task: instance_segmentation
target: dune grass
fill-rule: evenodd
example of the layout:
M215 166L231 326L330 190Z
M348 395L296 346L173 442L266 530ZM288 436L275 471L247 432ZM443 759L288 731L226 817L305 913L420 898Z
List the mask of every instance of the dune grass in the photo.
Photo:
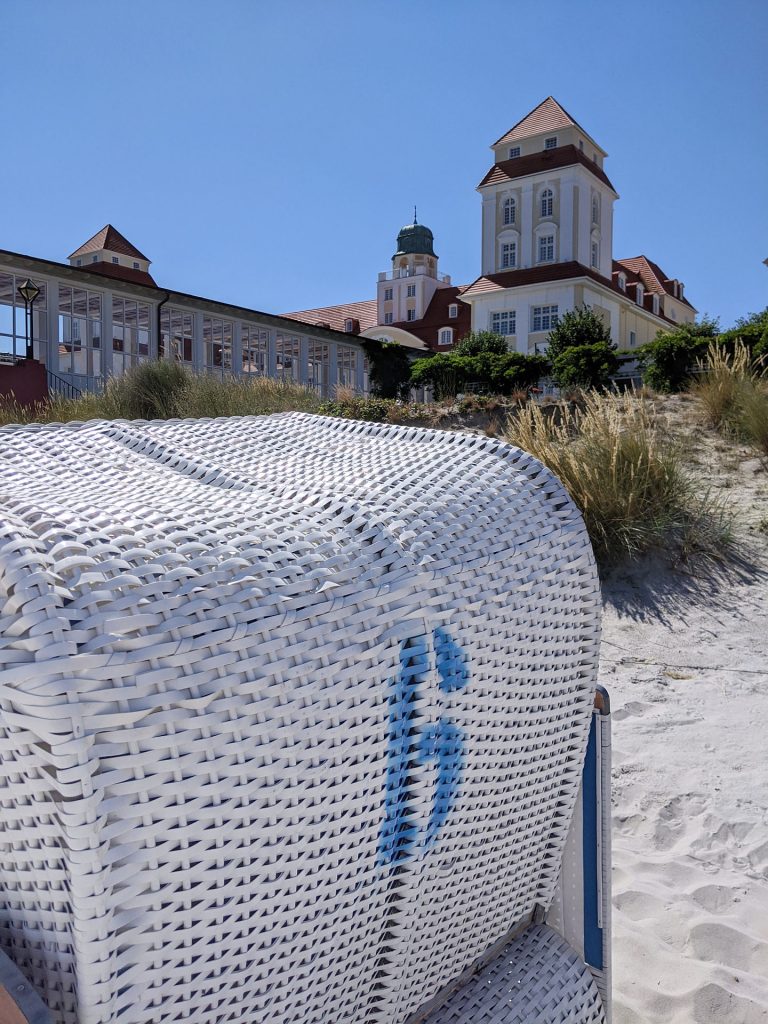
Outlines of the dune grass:
M748 349L737 339L733 352L729 352L722 346L710 345L699 379L691 387L690 391L698 403L706 422L722 433L750 444L764 460L768 459L768 383L764 367L752 362Z
M660 429L648 400L637 393L617 394L591 392L578 405L564 406L559 417L547 416L535 402L521 407L507 422L506 439L534 455L559 477L582 513L598 561L603 567L655 547L674 548L679 558L686 559L694 553L716 558L723 555L730 539L730 530L721 506L708 495L699 494L684 467L682 452Z
M0 424L43 422L83 421L93 419L155 419L249 415L259 415L288 411L317 412L322 404L314 390L268 378L227 376L223 378L204 374L195 374L177 364L156 361L139 366L118 377L111 379L101 394L86 394L74 399L53 396L50 402L26 409L11 399L0 402Z

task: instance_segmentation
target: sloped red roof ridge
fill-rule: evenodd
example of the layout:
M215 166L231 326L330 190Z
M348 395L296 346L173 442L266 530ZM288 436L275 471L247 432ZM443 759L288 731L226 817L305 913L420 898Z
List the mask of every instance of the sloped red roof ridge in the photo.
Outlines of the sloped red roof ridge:
M155 280L148 272L100 261L95 263L90 263L84 268L76 268L76 269L98 274L103 276L149 287L157 287Z
M560 129L568 127L577 127L586 135L588 134L575 119L550 95L493 144L495 146L525 138L545 132L555 132Z
M673 279L668 278L659 265L640 254L640 256L626 259L614 260L614 274L623 271L633 275L642 282L645 290L651 293L662 294L666 293L693 309L695 308L686 297L681 297L679 293L675 296Z
M483 275L470 285L465 294L469 296L531 284L537 284L583 277L587 277L631 300L631 295L621 290L616 279L618 275L614 273L611 279L602 276L595 270L576 261L568 261L557 264L549 264L531 268L505 271ZM646 292L642 308L651 313L651 292ZM680 325L660 311L653 315L675 326ZM636 282L629 282L627 288L636 288Z
M107 224L98 232L72 253L69 259L106 249L132 258L150 262L146 256L142 253L115 228L111 224Z
M332 329L344 332L346 319L358 320L360 332L376 326L378 321L378 307L376 299L372 299L305 310L278 314L283 317L316 326L320 323L329 324Z
M618 195L614 187L602 168L588 157L574 145L568 145L496 163L480 182L477 188L510 180L548 170L553 170L580 163Z
M413 334L432 348L439 348L439 330L445 328L454 328L453 345L464 337L471 331L471 308L460 299L467 286L437 288L422 318L415 321L401 321L392 325ZM457 317L450 318L448 306L457 304Z

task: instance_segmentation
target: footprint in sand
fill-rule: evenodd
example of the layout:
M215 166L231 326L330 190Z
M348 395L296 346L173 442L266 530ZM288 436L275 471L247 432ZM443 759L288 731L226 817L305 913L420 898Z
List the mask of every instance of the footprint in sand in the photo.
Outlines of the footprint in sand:
M758 939L754 938L743 932L718 922L707 922L693 926L690 931L687 945L691 954L700 960L728 966L737 971L749 971L763 978L768 970L768 945Z
M650 918L658 918L666 913L666 905L662 900L648 893L630 889L616 894L613 901L615 909L633 921L638 921Z
M621 721L630 717L641 717L645 712L654 707L653 703L637 701L629 701L620 708L613 711L612 716L614 720Z
M701 886L692 892L691 897L696 904L709 913L722 913L730 910L735 899L735 890L727 886L713 885Z
M693 1021L697 1024L748 1024L766 1024L766 1012L764 1008L729 991L717 984L711 983L701 987L693 996Z

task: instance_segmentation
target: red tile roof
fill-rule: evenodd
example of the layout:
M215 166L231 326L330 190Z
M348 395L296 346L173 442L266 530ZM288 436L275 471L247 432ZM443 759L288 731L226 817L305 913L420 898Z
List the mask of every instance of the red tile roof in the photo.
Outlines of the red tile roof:
M626 292L622 292L617 281L618 273L614 272L611 279L605 278L593 269L585 266L575 260L525 269L505 271L479 277L466 291L464 296L471 297L490 292L532 284L539 284L582 277L586 277L632 300L632 294L636 289L637 281L628 281ZM676 322L661 312L653 314L651 293L647 292L644 297L643 309L655 316L677 326Z
M586 134L583 129L564 109L553 97L549 96L492 145L496 146L546 132L555 132L560 129L571 127L577 127Z
M158 287L151 275L147 272L126 267L126 266L99 261L95 263L91 262L84 266L73 268L132 283L152 287Z
M601 181L616 192L614 187L601 167L589 158L576 146L566 145L509 160L502 161L494 165L477 187L513 180L523 176L573 165L580 164L586 167Z
M85 255L106 249L132 258L150 262L147 257L143 254L118 231L110 224L108 224L71 254L69 258Z
M612 261L614 265L614 275L620 271L629 272L628 281L632 275L642 282L647 292L662 295L666 293L693 309L692 305L686 298L675 295L673 279L668 278L660 267L643 255L637 257Z
M280 314L280 316L316 326L320 324L329 326L333 329L344 332L346 319L351 319L359 322L359 331L362 332L377 325L378 319L377 299L373 299Z
M439 348L439 332L441 328L454 328L454 343L466 336L471 331L471 308L460 299L467 286L438 288L435 292L421 320L400 322L392 325L408 332L422 340L431 348ZM448 316L448 306L456 303L458 315L452 319Z

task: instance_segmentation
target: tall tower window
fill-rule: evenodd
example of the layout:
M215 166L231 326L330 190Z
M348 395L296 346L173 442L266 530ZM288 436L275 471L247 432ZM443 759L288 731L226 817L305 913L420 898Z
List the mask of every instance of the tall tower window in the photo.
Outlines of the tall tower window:
M593 224L599 224L599 205L597 196L593 196L592 201L592 220Z
M504 225L514 225L516 222L516 203L514 198L510 197L505 200L503 207L504 211Z
M599 246L598 242L593 240L591 244L591 267L597 269L599 265Z
M548 188L541 195L540 205L541 217L548 217L553 215L553 191Z
M407 297L416 297L416 288L415 284L407 285Z
M386 288L384 292L384 300L389 301L393 299L393 288Z
M511 242L502 244L502 250L501 254L502 258L501 262L504 269L510 269L516 266L517 242Z
M407 321L414 321L416 318L416 313L415 309L407 309Z
M384 317L384 321L385 325L392 324L393 320L393 316L392 312L385 312Z
M550 262L554 260L554 235L540 235L538 241L538 263Z

